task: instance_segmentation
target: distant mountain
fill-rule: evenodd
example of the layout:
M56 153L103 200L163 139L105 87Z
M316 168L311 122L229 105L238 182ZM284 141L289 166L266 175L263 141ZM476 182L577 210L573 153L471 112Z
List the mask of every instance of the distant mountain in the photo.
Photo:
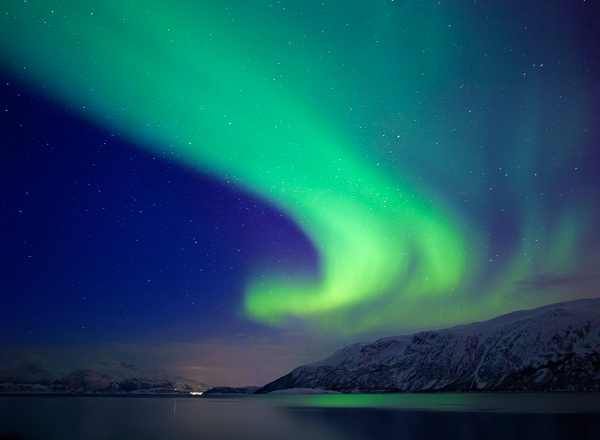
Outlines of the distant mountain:
M260 388L256 386L231 387L224 387L214 387L204 393L207 394L252 394Z
M264 393L293 388L306 388L354 393L505 391L600 391L600 297L560 303L526 311L518 311L489 320L438 331L426 331L410 335L384 338L371 343L359 343L343 348L324 360L296 368L290 373L262 387L256 393Z
M47 391L55 381L59 380L66 372L65 370L52 369L39 363L33 363L31 364L26 364L0 371L0 392L23 393L43 393Z
M121 362L101 362L87 368L70 371L54 370L38 364L24 365L6 370L0 372L0 393L43 393L66 394L171 394L197 392L203 392L211 388L199 382L176 376L172 376L152 370L140 368L133 365Z

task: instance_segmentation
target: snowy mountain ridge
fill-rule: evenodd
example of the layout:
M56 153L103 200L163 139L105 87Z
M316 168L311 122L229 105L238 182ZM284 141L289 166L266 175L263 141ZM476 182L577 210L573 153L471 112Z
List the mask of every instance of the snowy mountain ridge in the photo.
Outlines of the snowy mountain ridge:
M141 368L134 365L122 362L99 362L88 367L70 371L52 369L39 364L27 364L0 371L0 393L37 393L68 394L177 394L195 392L203 392L211 388L202 383L177 376L172 376L149 369Z
M371 343L359 343L343 348L324 360L296 368L290 373L264 386L257 393L264 393L293 388L307 388L354 393L502 391L600 391L600 297L554 304L535 309L515 312L489 320L437 331L426 331L410 335L383 338Z

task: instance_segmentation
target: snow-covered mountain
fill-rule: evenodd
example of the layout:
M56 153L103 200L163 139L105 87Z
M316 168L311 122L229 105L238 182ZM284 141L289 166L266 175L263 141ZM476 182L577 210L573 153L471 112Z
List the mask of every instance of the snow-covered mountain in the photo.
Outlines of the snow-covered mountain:
M53 383L61 378L67 371L65 370L53 369L39 363L32 363L30 364L23 364L13 368L4 369L0 371L0 392L11 393L46 393Z
M426 331L410 335L384 338L371 343L359 343L343 348L324 360L296 368L290 373L264 386L256 393L264 393L293 388L307 388L357 393L504 391L600 391L600 297L554 304L531 310L515 312L489 320L438 331Z
M68 372L51 369L38 364L23 365L0 372L0 393L46 393L69 394L153 394L203 392L211 388L202 383L176 376L171 376L152 370L137 367L133 365L121 362L100 362L89 367Z

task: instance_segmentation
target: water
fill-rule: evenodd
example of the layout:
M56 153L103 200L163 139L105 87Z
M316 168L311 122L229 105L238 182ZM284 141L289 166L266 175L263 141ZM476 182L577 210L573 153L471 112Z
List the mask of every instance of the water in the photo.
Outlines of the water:
M600 439L600 393L558 393L548 394L524 393L517 394L363 395L271 396L201 397L25 396L0 396L0 439L66 440L243 439L309 439L313 440L414 439L545 439Z

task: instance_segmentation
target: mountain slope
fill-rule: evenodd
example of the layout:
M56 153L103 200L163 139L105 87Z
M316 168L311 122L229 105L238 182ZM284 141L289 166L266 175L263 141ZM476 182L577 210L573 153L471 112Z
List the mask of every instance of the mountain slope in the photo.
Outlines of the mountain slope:
M356 344L349 346L318 362L296 368L290 373L268 384L256 392L263 393L292 388L311 388L347 392L375 393L406 392L507 391L600 391L600 297L555 304L531 310L515 312L485 321L438 331L427 331L411 335L384 338L369 344Z
M0 372L0 393L29 393L88 394L92 393L107 394L153 394L203 392L211 388L205 384L176 376L171 376L152 370L137 367L133 365L121 362L101 362L87 368L75 370L70 372L60 372L46 368L38 364L24 365Z

